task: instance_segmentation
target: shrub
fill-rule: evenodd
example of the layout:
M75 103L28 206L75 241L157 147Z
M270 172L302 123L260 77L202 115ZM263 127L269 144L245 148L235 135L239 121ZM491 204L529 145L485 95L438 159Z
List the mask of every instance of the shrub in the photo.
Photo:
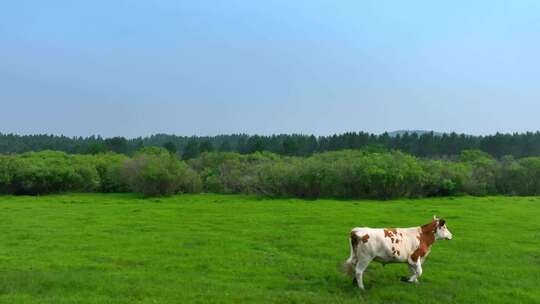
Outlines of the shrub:
M97 188L99 181L97 173L89 158L83 157L76 157L68 155L63 152L49 151L43 151L41 152L31 152L15 156L8 156L10 163L9 168L10 172L9 176L11 180L9 187L13 193L20 194L43 194L55 192L70 191L93 191Z
M499 169L497 161L488 154L484 152L476 150L464 150L460 156L460 161L471 167L470 175L467 179L464 186L466 192L475 195L481 195L496 194L496 183L497 174Z
M461 194L465 192L464 186L471 175L471 166L462 163L437 160L430 160L422 163L424 174L423 195L428 196L441 196Z
M521 187L518 188L518 194L525 195L540 195L540 157L527 157L519 160L519 165L522 169L523 173L519 173L522 182L520 183Z
M246 193L257 192L254 188L256 186L257 173L262 165L267 163L276 162L280 159L277 155L267 152L258 152L253 154L241 155L237 153L227 152L211 152L207 153L203 153L200 157L190 160L191 167L200 174L204 186L204 190L209 192L224 193Z
M277 196L292 196L308 198L327 197L354 198L359 197L369 197L386 199L390 198L419 196L421 192L423 172L416 158L399 152L385 153L368 153L356 151L342 151L320 154L307 158L285 158L280 161L269 163L259 168L258 181L256 189L262 194Z
M122 175L122 169L125 163L128 159L126 155L109 152L109 153L101 154L94 156L94 162L99 178L99 191L107 193L114 192L129 192L129 186L127 180Z
M387 199L403 197L437 196L462 194L481 195L495 194L526 195L540 195L540 157L530 157L516 160L511 157L503 157L499 162L481 151L466 150L454 161L420 159L397 151L361 150L346 150L315 154L309 157L280 156L269 152L259 152L244 155L230 152L206 152L190 160L188 165L163 148L147 147L131 158L111 152L92 155L74 155L52 151L32 152L14 155L0 155L0 194L42 194L67 191L140 192L147 196L166 195L204 191L222 193L250 193L276 197L327 198L368 198Z
M322 178L324 167L318 165L316 162L309 159L289 158L282 161L264 163L259 166L257 176L253 188L256 193L272 196L291 196L303 198L318 198L321 193Z
M0 155L0 193L6 194L10 194L14 192L12 184L13 177L14 167L16 167L15 161L15 157L9 156Z
M159 196L170 195L180 193L199 192L201 188L201 182L199 176L183 162L163 149L158 148L152 149L144 149L132 158L124 163L123 170L123 175L130 187L132 191L143 193L146 196Z

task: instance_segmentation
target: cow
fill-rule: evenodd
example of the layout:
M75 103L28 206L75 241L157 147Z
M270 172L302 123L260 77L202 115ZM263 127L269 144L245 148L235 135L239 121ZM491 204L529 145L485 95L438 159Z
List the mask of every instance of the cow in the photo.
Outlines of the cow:
M363 278L363 274L369 263L372 261L380 262L384 265L388 263L408 263L410 275L406 281L410 282L417 283L422 273L422 265L430 252L431 247L436 240L451 240L453 236L446 226L446 220L437 218L435 215L432 221L424 225L418 227L404 228L373 228L361 227L353 228L350 234L350 256L345 263L346 270L353 278L353 284L357 285L359 289L364 289Z

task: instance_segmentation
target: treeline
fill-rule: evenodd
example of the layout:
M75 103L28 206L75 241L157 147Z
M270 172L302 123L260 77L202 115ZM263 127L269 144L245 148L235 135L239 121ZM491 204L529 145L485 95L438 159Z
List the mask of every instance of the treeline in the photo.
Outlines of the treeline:
M121 154L109 152L92 155L70 154L57 151L28 152L22 154L0 155L0 193L33 195L71 191L94 192L135 192L150 196L203 192L224 193L243 193L277 197L322 198L366 198L387 199L405 197L419 197L469 194L474 195L540 195L540 156L517 159L507 155L499 160L480 150L465 150L454 160L439 160L420 158L397 151L379 152L366 149L318 153L308 157L283 156L268 152L241 154L233 152L206 152L187 161L181 160L177 155L162 148L149 147L142 149L131 157Z
M95 136L70 138L70 137L47 135L28 135L0 134L0 153L22 153L32 151L55 150L73 154L96 154L106 152L113 152L132 156L143 147L162 146L186 160L198 157L202 153L215 151L247 154L266 151L285 156L308 156L318 153L351 149L356 150L361 149L381 152L395 150L423 158L453 158L465 150L475 149L483 151L498 159L508 154L516 158L540 156L540 132L533 132L482 136L472 136L461 134L409 133L385 134L379 135L362 132L350 132L337 135L316 137L312 135L280 135L264 136L240 134L205 137L190 137L160 134L142 138L127 139L122 137L104 138Z

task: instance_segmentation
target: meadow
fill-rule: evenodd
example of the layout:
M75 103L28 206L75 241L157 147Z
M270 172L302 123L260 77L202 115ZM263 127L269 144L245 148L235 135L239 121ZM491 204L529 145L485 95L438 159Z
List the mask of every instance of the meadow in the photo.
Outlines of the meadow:
M269 199L252 196L200 194L145 199L136 194L93 194L89 193L40 196L0 196L0 303L315 303L540 303L540 197L454 197L381 201L357 200L327 200ZM453 241L440 241L435 244L426 264L419 285L400 282L399 278L408 272L405 264L381 265L372 262L365 275L366 291L357 290L339 268L349 254L348 235L351 228L356 226L389 227L417 226L428 222L434 214L444 217L454 236Z

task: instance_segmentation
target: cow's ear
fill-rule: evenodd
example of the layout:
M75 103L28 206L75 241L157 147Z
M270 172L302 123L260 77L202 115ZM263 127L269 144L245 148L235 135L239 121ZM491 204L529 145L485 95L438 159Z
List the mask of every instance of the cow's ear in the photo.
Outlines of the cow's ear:
M439 222L439 226L441 227L445 225L445 220L444 219L440 219Z
M437 220L437 216L435 215L433 215L433 219L434 221Z

